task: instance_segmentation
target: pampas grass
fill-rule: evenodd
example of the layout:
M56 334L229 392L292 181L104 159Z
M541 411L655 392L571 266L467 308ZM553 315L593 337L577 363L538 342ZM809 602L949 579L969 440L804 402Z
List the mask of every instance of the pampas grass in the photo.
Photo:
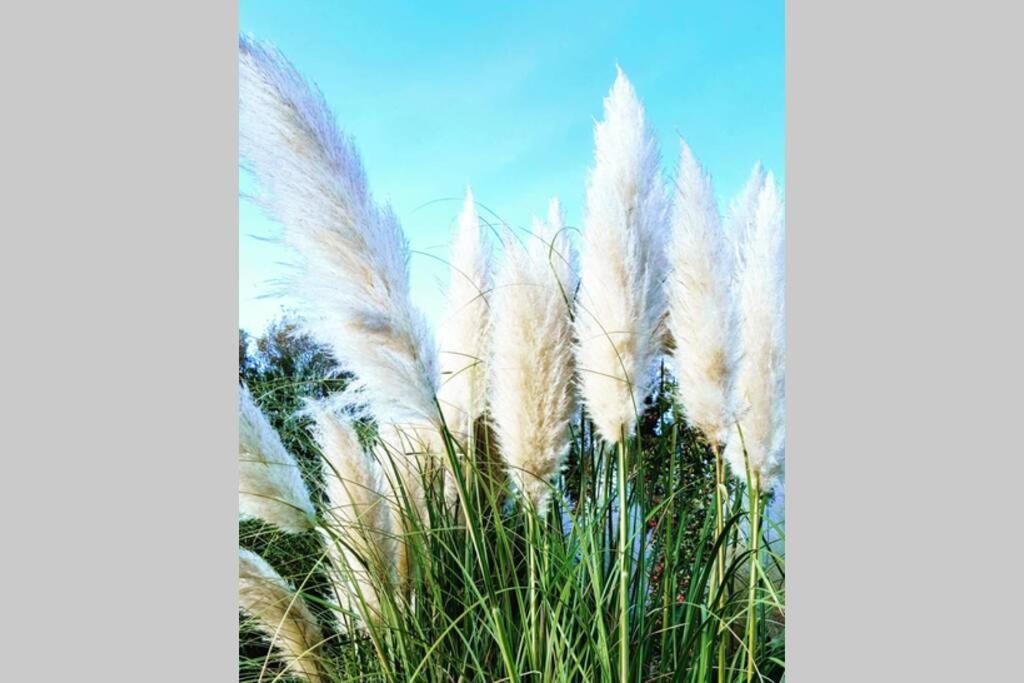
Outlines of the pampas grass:
M769 544L760 547L761 485L781 477L784 347L782 336L782 204L772 178L756 170L723 222L715 205L710 179L683 143L674 214L659 171L658 151L633 88L620 70L595 131L595 163L588 181L582 240L582 284L557 200L528 237L503 236L503 255L492 287L488 250L469 191L453 239L448 303L437 357L430 331L410 302L406 241L391 210L373 200L352 141L339 133L322 99L276 51L240 40L242 152L261 189L257 199L283 227L284 240L299 257L288 285L314 333L355 377L352 389L306 405L324 461L323 514L316 520L296 469L258 472L262 482L296 504L271 508L263 517L302 511L281 526L319 531L305 536L257 533L243 539L302 585L309 603L330 611L322 623L332 644L321 648L322 634L303 599L259 556L240 552L240 599L295 672L307 679L354 680L679 680L687 683L777 681L784 677L785 643L768 622L784 618L784 559ZM636 415L652 392L653 367L669 337L675 340L671 364L638 427ZM491 478L481 460L495 455L495 443L508 476ZM261 426L252 442L274 443ZM666 258L672 220L671 272ZM716 453L711 474L706 441ZM587 410L576 411L579 388ZM728 442L728 469L719 447Z
M604 104L605 119L595 125L595 163L588 182L583 234L580 251L581 277L580 303L576 318L578 342L577 359L584 403L600 435L611 444L634 432L636 416L653 380L653 368L663 335L665 301L662 286L665 275L664 235L668 205L660 174L658 147L644 119L644 109L621 69Z
M785 434L784 239L784 218L783 205L772 175L768 174L758 195L750 230L741 240L737 280L736 301L740 330L740 350L734 387L738 424L728 441L726 455L733 473L746 480L748 469L766 491L782 473Z
M688 422L705 435L710 444L724 444L731 421L730 395L737 333L730 300L731 256L715 200L711 181L684 140L679 142L681 148L672 226L672 239L669 255L671 274L668 283L670 327L675 344L671 359L678 383L678 393Z
M378 586L388 586L396 564L395 540L391 530L392 522L391 504L385 496L385 478L379 464L367 455L360 443L350 418L343 414L337 414L323 401L307 405L307 411L315 419L314 436L326 462L325 489L327 503L323 524L320 529L328 550L332 583L339 604L363 623L378 618L380 609Z
M491 364L491 409L501 451L516 489L542 514L548 503L553 478L561 468L569 446L568 426L574 410L572 338L569 298L576 287L570 246L564 232L558 201L552 200L547 223L535 222L534 233L525 246L508 236L505 257L498 271L494 295L493 352Z
M761 163L757 162L753 167L746 183L738 195L731 200L728 212L724 225L727 236L733 246L733 254L735 259L739 258L738 253L747 237L753 229L759 196L766 180L766 173Z
M283 228L283 240L299 257L286 289L294 296L313 335L331 348L340 365L356 375L351 388L352 402L366 403L371 414L381 422L437 424L435 397L440 379L432 331L410 300L407 241L390 206L374 201L354 142L339 131L323 99L277 51L243 37L239 41L240 115L240 153L259 186L258 202Z
M241 385L239 407L239 509L242 517L262 519L290 533L300 533L312 529L315 516L313 505L296 461L283 445L280 438L254 401L247 387Z
M256 201L283 227L283 241L299 256L285 290L293 295L312 335L330 348L341 366L356 376L340 400L376 419L401 481L390 479L392 499L400 500L404 492L413 508L423 508L420 472L437 469L443 444L439 436L440 420L436 395L441 381L433 332L410 300L407 241L391 208L373 200L355 143L338 130L323 97L277 51L244 38L240 39L240 154L255 177L260 191Z
M770 173L765 178L745 232L736 236L739 259L736 287L736 306L740 330L740 351L736 371L733 402L737 410L738 420L726 445L725 456L734 474L747 482L748 495L750 560L753 566L748 579L748 615L754 612L758 601L759 573L763 576L760 523L763 511L761 492L773 488L781 481L785 438L784 237L784 210L773 177ZM755 618L746 621L746 680L754 680L757 652L758 628Z
M447 306L439 331L439 347L443 381L438 397L449 429L468 439L472 433L472 426L486 409L486 359L489 349L490 312L488 299L493 285L489 244L481 227L471 188L467 190L466 196L450 251L450 280L447 295Z
M295 592L266 561L251 551L239 548L239 607L253 618L255 624L270 640L272 645L281 655L289 670L304 680L319 683L322 679L317 660L319 648L324 640L317 622L302 597Z

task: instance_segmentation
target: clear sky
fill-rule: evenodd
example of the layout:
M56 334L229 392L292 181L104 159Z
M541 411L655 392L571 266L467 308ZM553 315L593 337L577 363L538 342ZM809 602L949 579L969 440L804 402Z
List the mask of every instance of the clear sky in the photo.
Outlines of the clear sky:
M784 4L783 0L636 2L594 0L565 2L389 2L385 0L333 2L240 0L240 30L276 45L324 94L342 129L356 137L374 194L394 206L414 252L411 263L413 299L436 321L443 307L446 244L468 183L479 201L513 226L528 226L532 215L543 216L550 196L560 197L569 226L580 224L587 171L593 159L593 127L619 64L633 83L660 141L666 175L673 176L681 134L711 173L722 205L740 189L758 159L784 184ZM262 298L286 257L278 245L258 238L274 236L275 226L248 202L240 199L240 326L257 333L281 309L281 300Z

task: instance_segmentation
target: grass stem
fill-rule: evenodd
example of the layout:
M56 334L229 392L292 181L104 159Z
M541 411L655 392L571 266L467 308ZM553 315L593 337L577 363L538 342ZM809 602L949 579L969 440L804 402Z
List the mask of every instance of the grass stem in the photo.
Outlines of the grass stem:
M627 683L629 678L629 669L628 654L629 650L628 611L629 606L628 585L628 544L627 477L627 450L624 434L619 439L618 445L619 531L619 593L620 597L619 632L619 656L620 660L619 673L620 683Z
M754 676L756 622L756 596L758 556L760 529L760 472L754 471L749 489L751 536L751 552L750 556L751 566L749 581L749 591L747 621L748 650L747 655L747 682L752 681Z
M716 607L719 614L724 614L724 592L719 590L724 581L725 571L725 543L721 541L724 530L725 467L718 443L711 443L715 459L715 491L716 541L720 543L717 554L716 567L711 584L710 596L719 595ZM717 656L719 683L725 683L727 674L725 665L726 653L726 645L723 621L719 619Z

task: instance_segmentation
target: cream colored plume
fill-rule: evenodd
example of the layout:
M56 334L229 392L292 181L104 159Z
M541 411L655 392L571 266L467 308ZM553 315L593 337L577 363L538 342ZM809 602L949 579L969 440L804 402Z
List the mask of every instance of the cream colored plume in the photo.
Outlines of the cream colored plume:
M239 548L239 607L254 619L256 626L269 638L272 645L287 664L289 670L302 679L318 683L323 679L317 662L319 649L324 639L315 618L304 601L265 560L249 550Z
M580 253L581 275L580 296L576 315L577 357L584 404L600 435L610 443L633 433L637 414L652 385L654 364L664 336L665 300L663 289L668 203L660 173L658 147L644 119L644 109L621 69L604 104L605 118L595 126L595 163L588 182L583 234Z
M501 451L514 485L543 514L549 501L552 480L562 467L569 445L569 425L575 405L570 304L576 286L571 248L564 231L557 200L552 200L547 224L535 223L535 235L529 237L525 247L510 236L506 239L505 256L497 274L493 300L493 341L491 367L491 412Z
M438 396L449 430L464 442L472 432L472 426L486 409L486 357L489 346L490 313L489 302L492 285L490 249L478 217L471 188L467 192L450 252L450 281L447 294L447 308L439 330L439 346L442 376L442 384Z
M241 386L240 391L239 414L239 510L242 517L263 519L288 532L299 533L313 528L315 513L308 491L295 460L283 445L279 436L254 401L247 387Z
M783 468L785 433L785 395L784 208L772 175L768 174L758 197L750 232L741 242L736 288L736 305L739 318L740 346L734 385L734 401L741 433L734 427L727 443L726 456L734 473L741 478L746 478L745 445L752 474L759 474L762 490L768 490L781 476Z
M669 323L675 345L672 355L673 368L678 382L678 393L687 421L705 435L710 443L721 444L725 442L732 412L729 403L737 333L730 295L732 259L714 196L711 180L700 165L685 141L680 140L681 149L672 224L672 239L669 251L670 275L667 285L669 304Z
M353 403L365 404L378 422L438 424L435 398L440 380L432 331L409 298L408 245L393 210L373 199L355 144L339 130L320 92L311 87L277 51L243 37L239 42L240 154L259 187L256 201L283 227L283 241L299 257L286 288L299 305L305 324L316 338L330 346L341 367L356 374L348 394Z
M378 463L368 456L361 445L350 418L346 415L336 413L323 403L309 403L307 409L315 420L314 435L325 461L325 487L328 501L323 523L320 530L327 546L330 563L329 571L340 603L343 608L357 614L360 622L375 620L380 614L379 589L390 587L395 569L395 540L391 529L393 512L385 494L385 478Z

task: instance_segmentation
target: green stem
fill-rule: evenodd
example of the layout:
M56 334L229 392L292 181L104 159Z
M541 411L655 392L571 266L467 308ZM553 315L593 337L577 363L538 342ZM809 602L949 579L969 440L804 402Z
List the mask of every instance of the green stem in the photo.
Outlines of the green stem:
M537 564L535 550L535 508L531 505L527 511L528 559L528 589L529 611L528 631L530 635L529 639L532 663L536 669L538 662L539 649L538 645L539 639L537 613L537 592L536 588L537 576Z
M626 451L625 439L623 434L618 443L619 533L619 589L620 599L619 632L620 683L627 683L629 677L628 654L629 635L628 630L628 576L627 555L628 551L627 508L627 497L626 490L627 486Z
M518 680L518 674L513 662L507 642L506 636L500 619L498 606L491 607L491 616L495 631L496 640L510 681Z
M666 520L665 525L665 533L661 554L663 565L661 577L663 598L662 613L661 656L663 664L666 660L666 654L669 630L670 602L674 596L675 579L675 570L671 551L673 536L673 528L676 505L674 495L674 469L678 436L678 420L672 424L672 445L670 453L667 484L664 489L666 494L666 502L672 501L670 505L666 505L663 514Z
M751 533L751 568L750 573L747 624L748 647L747 658L747 679L748 683L753 680L754 670L756 624L755 614L756 584L760 528L760 472L754 472L750 489Z
M725 571L725 545L722 539L724 528L724 508L723 491L725 486L724 465L718 444L713 442L712 447L715 458L715 471L716 475L715 496L716 526L716 541L720 543L717 555L717 565L711 584L711 594L715 595L724 581ZM717 599L717 605L720 616L718 631L718 683L725 683L726 679L725 656L725 638L723 622L724 616L724 593Z

